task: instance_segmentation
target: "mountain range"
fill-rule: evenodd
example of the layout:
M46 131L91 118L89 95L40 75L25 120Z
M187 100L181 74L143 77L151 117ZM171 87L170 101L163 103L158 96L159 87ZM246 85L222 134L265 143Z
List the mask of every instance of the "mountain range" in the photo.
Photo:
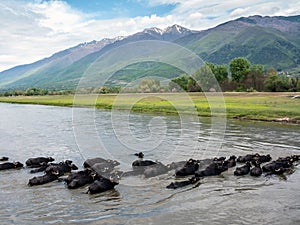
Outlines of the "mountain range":
M217 64L228 64L234 57L244 57L254 64L263 64L266 68L272 66L278 70L290 71L297 71L300 66L300 15L287 17L280 16L272 17L253 16L247 17L242 17L238 19L226 22L208 30L198 31L188 29L176 24L165 29L153 28L146 29L142 31L129 36L82 43L76 46L57 53L49 57L27 65L22 65L0 72L0 90L24 89L32 87L51 89L71 89L76 87L82 75L91 64L100 56L119 46L129 43L145 40L157 40L173 42L182 46L194 52L198 55L205 61ZM181 75L183 71L163 63L144 62L130 65L117 72L113 75L108 83L110 85L123 85L135 79L159 73L162 77L171 78Z

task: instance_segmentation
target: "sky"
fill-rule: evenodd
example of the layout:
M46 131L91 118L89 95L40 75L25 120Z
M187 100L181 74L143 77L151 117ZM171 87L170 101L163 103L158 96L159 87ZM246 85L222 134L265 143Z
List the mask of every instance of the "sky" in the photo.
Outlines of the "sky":
M174 24L178 24L187 28L195 30L204 30L215 26L227 21L231 20L244 16L258 15L267 16L283 16L300 15L300 0L192 0L80 0L0 0L0 72L18 65L31 63L49 56L57 52L77 45L81 43L90 41L129 35L151 27L165 28Z

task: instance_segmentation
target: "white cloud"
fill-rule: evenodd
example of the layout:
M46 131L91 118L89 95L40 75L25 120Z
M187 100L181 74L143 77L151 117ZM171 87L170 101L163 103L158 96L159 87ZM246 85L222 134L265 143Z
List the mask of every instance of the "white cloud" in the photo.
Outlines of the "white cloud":
M236 17L246 15L244 14L249 12L249 8L238 8L234 10L233 10L230 15L232 17Z
M164 4L172 4L176 6L168 15L162 16L152 15L140 17L128 18L119 18L108 20L96 20L93 14L86 14L74 9L69 5L62 1L32 1L29 3L23 0L0 0L0 22L1 26L0 41L0 71L21 64L30 63L45 57L47 57L56 52L86 41L99 40L103 38L129 35L142 30L148 27L156 27L163 28L176 23L189 28L197 30L207 29L229 20L235 19L241 16L260 15L276 16L281 15L285 16L300 14L300 2L297 0L284 1L280 0L254 0L250 1L238 0L233 1L215 0L151 0L147 3L152 6Z
M42 27L48 28L52 30L54 34L62 32L71 32L75 29L79 28L82 24L84 16L80 13L75 11L67 4L63 2L59 1L54 1L52 2L45 2L38 4L29 4L29 8L36 14L40 15L39 24Z

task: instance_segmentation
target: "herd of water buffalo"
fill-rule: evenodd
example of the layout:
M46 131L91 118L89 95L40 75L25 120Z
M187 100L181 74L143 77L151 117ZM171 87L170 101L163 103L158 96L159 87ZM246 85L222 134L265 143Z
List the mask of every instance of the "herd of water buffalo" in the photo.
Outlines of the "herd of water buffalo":
M142 152L134 154L139 158L132 163L132 170L124 172L116 168L120 164L117 160L104 159L99 157L88 159L83 163L84 170L76 172L71 171L79 168L68 159L63 162L55 163L53 157L45 157L29 158L25 163L27 168L31 168L29 173L45 173L40 176L35 176L29 180L28 185L32 186L45 184L56 180L65 182L68 189L73 189L89 185L87 193L93 194L102 192L113 189L119 182L122 177L142 175L146 178L152 177L167 173L173 170L176 177L190 177L186 180L173 182L165 188L174 189L197 183L203 177L219 175L230 168L235 167L234 176L243 176L249 174L256 177L260 176L264 173L265 176L276 175L281 175L286 173L290 174L294 172L296 166L300 160L300 155L293 155L285 157L280 157L276 160L272 160L270 155L251 154L237 157L233 155L226 159L226 157L218 157L211 159L198 160L192 159L185 161L174 162L166 165L158 161L144 160L144 154ZM0 164L0 170L15 169L25 168L23 164L19 162L4 162ZM1 157L0 161L8 161L9 157ZM237 163L242 165L236 167Z

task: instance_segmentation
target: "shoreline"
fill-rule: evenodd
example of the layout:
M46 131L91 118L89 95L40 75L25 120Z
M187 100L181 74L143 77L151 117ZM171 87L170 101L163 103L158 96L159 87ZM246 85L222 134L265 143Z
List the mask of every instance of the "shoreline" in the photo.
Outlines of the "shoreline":
M235 120L256 121L292 124L300 125L300 98L291 98L300 94L299 92L224 92L221 97L219 93L187 93L166 93L126 94L76 95L76 100L74 106L74 95L23 96L5 97L0 97L0 102L4 103L19 104L33 104L66 107L76 107L105 109L109 110L113 109L124 110L129 110L138 113L151 113L167 115L184 114L190 114L205 117L219 116L215 114L211 115L211 109L218 111L223 116L222 110L226 110L226 118ZM194 108L191 109L191 104L188 100L192 101ZM225 105L222 105L222 100Z

